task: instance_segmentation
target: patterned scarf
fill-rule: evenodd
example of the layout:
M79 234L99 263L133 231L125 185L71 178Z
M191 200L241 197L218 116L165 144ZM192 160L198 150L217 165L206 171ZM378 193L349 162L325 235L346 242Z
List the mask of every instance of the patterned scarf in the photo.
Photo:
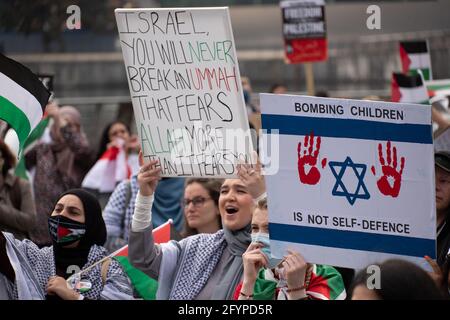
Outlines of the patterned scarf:
M14 239L13 235L9 233L4 233L6 241L6 249L10 262L13 267L15 274L15 282L12 289L14 299L25 300L44 300L44 291L45 287L40 286L32 269L33 264L29 264L20 247L20 241Z
M169 298L171 300L192 300L199 294L209 279L214 269L219 261L226 246L224 230L220 230L214 234L201 234L189 237L185 239L186 243L185 249L182 254L177 274L175 278Z
M40 249L36 246L28 244L27 247L27 254L30 264L34 266L35 273L41 288L45 289L47 285L49 278L56 275L53 247L47 247ZM101 264L98 265L86 273L81 275L81 280L82 282L91 284L91 289L85 292L81 292L87 299L94 300L100 299L101 292L103 291L103 285L101 273ZM106 249L97 245L93 245L90 250L86 264L80 269L84 269L105 257L108 255ZM118 273L123 272L119 264L117 263L111 263L108 272ZM79 288L74 290L80 292Z
M224 262L224 268L214 291L212 298L214 300L232 299L234 291L243 275L242 254L244 253L251 241L250 233L251 227L249 223L245 228L236 231L232 231L225 228L212 235L210 234L202 234L186 238L186 245L181 257L180 265L172 287L169 299L180 300L191 300L196 298L208 281L217 264L221 260L225 247L231 253L227 261Z

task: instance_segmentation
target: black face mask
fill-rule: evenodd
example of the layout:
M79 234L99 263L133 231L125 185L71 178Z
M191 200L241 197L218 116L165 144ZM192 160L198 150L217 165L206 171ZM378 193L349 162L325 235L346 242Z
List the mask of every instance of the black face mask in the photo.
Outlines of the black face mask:
M86 232L86 224L78 222L61 215L57 216L51 216L48 220L50 236L55 244L64 245L69 245L83 238Z

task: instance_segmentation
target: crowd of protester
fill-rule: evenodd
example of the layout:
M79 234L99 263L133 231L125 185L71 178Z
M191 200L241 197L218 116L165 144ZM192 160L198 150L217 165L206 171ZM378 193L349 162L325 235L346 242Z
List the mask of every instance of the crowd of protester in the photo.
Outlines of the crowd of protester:
M307 262L300 252L290 251L282 259L271 256L267 198L261 165L239 165L237 179L161 178L157 161L144 163L137 137L131 133L128 125L118 120L111 123L104 129L99 146L95 148L83 132L80 114L75 107L51 104L46 108L46 116L50 120L46 132L23 156L30 180L14 176L16 157L4 141L0 141L0 299L62 299L66 300L127 299L142 299L123 267L115 259L108 259L109 254L127 245L130 264L158 283L155 299L182 299L291 300L314 299L326 300L347 299L448 299L450 284L450 152L435 153L436 184L437 260L424 257L433 271L428 273L416 265L400 260L380 261L381 284L369 287L369 275L365 269L355 270ZM136 158L127 178L117 182L114 190L104 197L82 188L83 178L111 147L123 148L127 158ZM252 98L250 80L243 78L243 89L251 126L260 129L258 121L259 108ZM170 219L174 228L170 242L157 244L152 231ZM287 93L289 88L281 84L274 84L269 91L275 93ZM440 116L439 128L449 124Z

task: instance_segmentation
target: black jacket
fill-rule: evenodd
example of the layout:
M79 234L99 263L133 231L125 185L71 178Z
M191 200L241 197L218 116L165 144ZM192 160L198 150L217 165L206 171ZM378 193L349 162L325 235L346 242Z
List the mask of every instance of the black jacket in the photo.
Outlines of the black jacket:
M450 217L448 217L445 225L437 238L437 262L439 266L441 266L445 263L447 254L450 247Z

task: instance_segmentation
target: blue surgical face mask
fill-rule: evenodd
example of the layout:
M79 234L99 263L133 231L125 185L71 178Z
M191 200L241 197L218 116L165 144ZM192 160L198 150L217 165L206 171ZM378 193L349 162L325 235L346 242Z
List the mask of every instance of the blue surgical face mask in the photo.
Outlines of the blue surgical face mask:
M283 260L273 257L272 256L270 248L270 241L269 234L265 233L253 233L255 234L251 234L252 242L255 243L261 243L265 247L261 248L261 250L268 260L268 268L273 269Z

